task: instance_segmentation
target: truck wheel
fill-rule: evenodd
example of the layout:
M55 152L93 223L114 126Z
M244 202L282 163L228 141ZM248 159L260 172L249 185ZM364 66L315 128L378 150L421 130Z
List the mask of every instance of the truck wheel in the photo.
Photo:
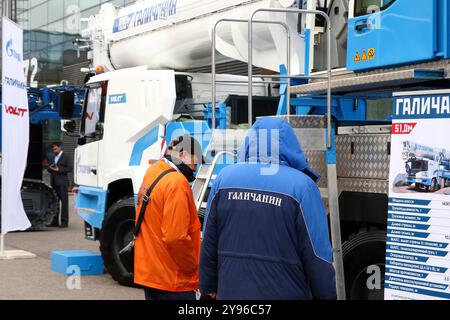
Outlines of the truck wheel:
M378 230L372 231L365 230L351 236L343 245L343 255L347 300L384 300L385 249L386 251L386 232ZM380 280L374 276L379 271Z
M440 190L440 188L438 184L438 182L436 178L433 178L432 181L431 188L430 186L430 191L435 192L439 190Z
M29 230L31 231L42 230L47 225L52 222L59 211L59 200L56 193L53 188L40 181L35 181L24 179L21 192L22 194L22 199L27 216L32 226Z
M430 191L430 186L424 185L425 184L420 184L416 183L415 186L416 191L421 192L426 192Z
M105 267L109 274L120 284L124 286L134 286L134 261L123 261L118 253L133 239L133 230L135 223L135 206L133 197L126 197L113 204L109 209L104 219L100 235L100 249L104 262Z
M26 231L33 231L42 230L47 224L51 223L55 216L59 211L59 200L53 188L45 184L44 182L36 180L24 179L22 184L21 195L24 208L31 225L31 227ZM1 175L0 177L0 193L1 191ZM1 218L0 220L0 229L1 227ZM0 218L1 216L1 208L0 210ZM0 200L0 206L1 204L1 198Z

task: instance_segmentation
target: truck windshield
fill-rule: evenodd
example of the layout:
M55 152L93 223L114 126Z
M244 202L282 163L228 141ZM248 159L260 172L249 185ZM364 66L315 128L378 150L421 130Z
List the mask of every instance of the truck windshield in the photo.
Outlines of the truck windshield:
M106 95L107 85L106 81L105 83L100 83L89 87L87 91L86 96L83 113L81 128L81 132L82 136L88 140L90 140L85 142L91 142L103 139L102 138L102 129L98 126L104 122L104 117L106 101Z
M417 173L420 172L428 171L428 162L424 160L411 160L407 162L406 163L406 170L409 175L412 175Z
M387 8L397 0L355 0L354 15L354 17L362 16L365 15L381 11L386 9Z

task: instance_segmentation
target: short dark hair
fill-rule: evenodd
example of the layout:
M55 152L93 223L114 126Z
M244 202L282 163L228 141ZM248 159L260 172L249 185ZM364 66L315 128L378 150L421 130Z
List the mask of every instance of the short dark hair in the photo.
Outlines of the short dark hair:
M180 152L185 151L190 154L196 157L196 161L198 161L198 163L204 163L204 159L202 153L202 147L200 143L194 138L187 134L186 134L182 136L181 136L171 141L168 147L168 150Z
M62 142L56 141L57 142L52 142L51 146L53 149L54 146L61 147L62 147Z

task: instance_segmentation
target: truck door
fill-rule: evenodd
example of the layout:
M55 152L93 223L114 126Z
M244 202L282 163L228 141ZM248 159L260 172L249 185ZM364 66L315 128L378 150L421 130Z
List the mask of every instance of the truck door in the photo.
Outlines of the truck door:
M354 71L412 63L434 59L437 49L437 0L350 0L350 17L348 25L348 38L347 69Z
M98 187L98 169L99 165L98 161L99 145L103 137L103 125L105 113L107 82L103 82L89 85L86 94L81 125L81 129L79 143L75 156L75 167L76 173L75 180L78 185Z

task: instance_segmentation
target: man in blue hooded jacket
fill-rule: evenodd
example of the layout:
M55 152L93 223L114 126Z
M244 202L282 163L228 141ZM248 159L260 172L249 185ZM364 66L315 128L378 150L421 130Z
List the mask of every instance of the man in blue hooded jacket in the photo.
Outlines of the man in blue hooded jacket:
M239 151L239 160L237 164L224 168L218 176L209 196L204 229L204 235L200 257L200 293L222 300L336 299L335 273L332 263L332 252L330 244L327 219L323 203L316 183L319 177L310 167L292 128L285 120L274 118L266 118L256 122L245 139Z

